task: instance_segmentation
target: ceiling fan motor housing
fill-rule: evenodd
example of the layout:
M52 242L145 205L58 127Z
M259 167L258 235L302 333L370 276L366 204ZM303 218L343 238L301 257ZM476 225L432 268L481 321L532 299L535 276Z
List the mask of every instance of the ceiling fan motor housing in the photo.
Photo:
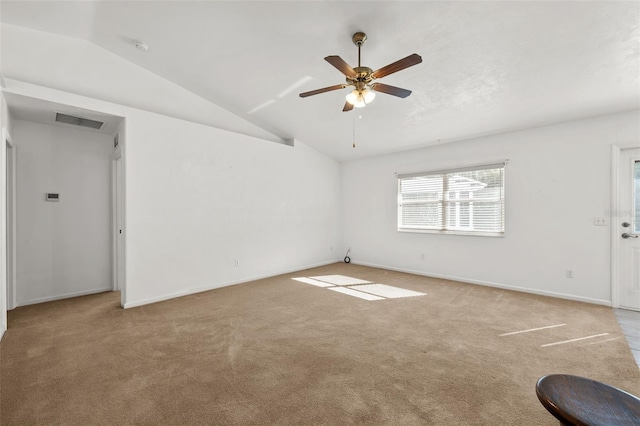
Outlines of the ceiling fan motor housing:
M364 44L367 39L367 37L365 33L363 32L357 32L352 36L352 40L353 42L356 46L360 46L363 44Z
M353 69L356 73L355 77L347 77L346 80L349 85L352 85L358 82L368 83L372 81L372 76L373 70L368 67L354 67Z

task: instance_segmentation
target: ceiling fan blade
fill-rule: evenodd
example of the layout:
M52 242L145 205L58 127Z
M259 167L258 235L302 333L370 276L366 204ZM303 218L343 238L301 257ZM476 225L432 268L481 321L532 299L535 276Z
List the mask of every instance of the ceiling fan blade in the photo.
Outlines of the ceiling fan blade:
M324 58L324 59L336 68L346 76L349 77L356 77L357 74L353 68L339 56L334 55L332 56L328 56Z
M355 107L352 104L347 101L344 106L343 111L343 112L347 112L352 110Z
M373 78L381 78L391 74L402 70L422 62L422 58L417 54L413 54L408 56L395 62L388 65L377 70L372 73Z
M371 85L371 89L375 91L384 93L402 98L408 97L413 91L393 86L380 83L375 83Z
M339 84L337 85L331 86L307 92L301 93L298 95L302 98L327 92L341 89L347 86L344 84Z

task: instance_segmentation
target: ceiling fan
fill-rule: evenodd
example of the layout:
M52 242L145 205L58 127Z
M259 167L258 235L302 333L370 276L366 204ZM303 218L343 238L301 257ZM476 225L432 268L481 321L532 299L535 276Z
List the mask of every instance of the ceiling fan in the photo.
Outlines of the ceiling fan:
M339 56L335 55L323 58L346 76L346 83L327 87L298 94L303 98L352 86L355 89L347 95L343 111L351 111L354 107L361 108L373 101L376 92L384 93L402 98L406 98L411 94L410 90L375 82L375 80L418 64L422 62L422 57L415 53L379 69L375 71L368 67L361 66L361 47L365 42L367 38L366 34L362 32L356 32L352 38L353 43L358 47L358 66L353 68Z

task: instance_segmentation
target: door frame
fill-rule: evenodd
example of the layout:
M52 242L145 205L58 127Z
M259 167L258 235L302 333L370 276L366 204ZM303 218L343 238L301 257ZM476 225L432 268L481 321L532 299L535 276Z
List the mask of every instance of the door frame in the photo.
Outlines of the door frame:
M0 178L0 239L3 243L0 246L0 290L1 294L0 301L0 340L8 327L8 319L7 312L10 306L14 306L15 294L15 236L9 248L6 242L7 240L7 219L8 208L12 209L10 229L15 230L15 155L12 155L12 189L11 203L8 199L7 182L7 154L9 150L14 148L13 140L10 135L7 128L3 127L0 132L2 144L0 155L0 160L2 172ZM14 267L11 270L11 283L8 282L9 273L7 273L10 261ZM9 298L9 289L10 285L12 294Z
M117 136L120 140L119 145L114 149L111 160L112 166L112 290L121 292L121 306L125 307L126 297L126 279L125 256L125 235L124 231L125 227L125 176L123 148L122 146L124 127Z
M618 309L620 305L619 290L620 292L620 280L619 276L620 272L619 258L620 246L620 234L618 226L620 207L620 181L619 177L621 165L620 164L620 156L623 149L640 148L640 146L637 144L619 144L621 145L612 144L611 149L611 208L608 216L610 224L611 252L610 271L611 269L611 306Z
M10 182L5 182L5 186L11 185L10 192L6 194L5 215L6 225L5 236L7 243L6 263L7 289L7 297L6 306L7 310L15 309L17 305L16 288L17 275L16 260L17 245L16 232L16 191L17 187L16 176L16 147L10 134L5 131L5 147L5 162L11 161L11 173Z

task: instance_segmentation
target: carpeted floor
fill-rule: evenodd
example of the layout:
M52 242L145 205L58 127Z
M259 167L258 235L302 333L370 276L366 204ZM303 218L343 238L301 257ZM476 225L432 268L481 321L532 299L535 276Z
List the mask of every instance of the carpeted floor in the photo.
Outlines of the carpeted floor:
M127 424L330 425L362 424L381 425L557 425L535 397L535 382L540 376L552 373L566 373L590 377L640 395L640 373L610 308L489 288L347 264L335 264L126 310L119 308L119 293L107 293L18 308L9 313L9 328L0 346L0 424L5 425L123 425ZM370 301L291 279L337 274L425 293L421 296Z

